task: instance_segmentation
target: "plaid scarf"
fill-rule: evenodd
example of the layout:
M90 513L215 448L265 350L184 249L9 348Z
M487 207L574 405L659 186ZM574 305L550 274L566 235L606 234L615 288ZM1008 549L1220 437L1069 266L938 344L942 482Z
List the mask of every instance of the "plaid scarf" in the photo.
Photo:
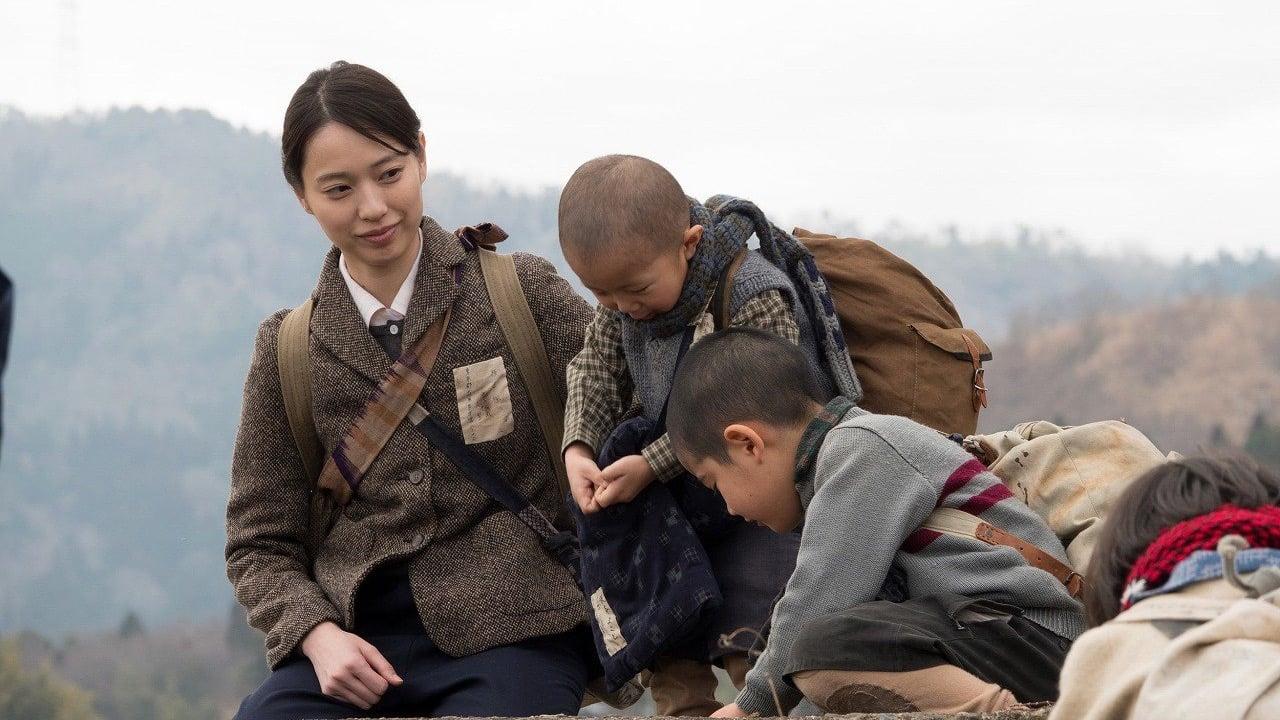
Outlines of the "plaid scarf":
M829 401L813 420L808 424L802 435L798 448L795 466L796 482L810 484L816 459L827 434L843 419L855 405L846 398L838 395Z
M328 492L339 506L345 506L358 487L364 475L402 421L408 415L420 396L442 343L451 311L447 308L440 318L435 321L409 351L401 354L379 384L357 419L348 429L332 452L318 478L317 485Z
M1225 504L1215 511L1183 521L1164 530L1146 549L1134 563L1127 577L1121 604L1122 611L1132 605L1134 595L1148 588L1158 587L1166 581L1175 567L1194 552L1202 550L1215 550L1220 539L1227 534L1238 534L1248 541L1250 548L1280 548L1280 507L1268 506L1247 509Z

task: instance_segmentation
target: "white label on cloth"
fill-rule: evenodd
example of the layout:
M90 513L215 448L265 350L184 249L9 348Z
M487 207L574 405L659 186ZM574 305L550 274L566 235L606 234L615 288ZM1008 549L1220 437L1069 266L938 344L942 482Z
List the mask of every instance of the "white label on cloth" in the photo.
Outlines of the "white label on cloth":
M606 649L611 657L626 647L627 642L621 631L620 625L614 612L606 599L603 588L599 588L590 596L591 603Z
M489 441L505 436L514 430L514 419L504 359L500 356L478 363L453 369L460 422L465 443L474 444Z

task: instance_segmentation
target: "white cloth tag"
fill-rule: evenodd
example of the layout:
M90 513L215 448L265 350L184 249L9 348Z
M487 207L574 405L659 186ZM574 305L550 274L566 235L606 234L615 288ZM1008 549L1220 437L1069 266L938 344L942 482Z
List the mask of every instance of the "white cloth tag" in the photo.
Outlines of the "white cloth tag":
M503 357L499 356L482 362L453 369L459 417L465 444L474 444L489 441L505 436L514 430L514 418L507 376Z
M591 604L607 651L611 657L626 647L627 643L615 614L605 596L603 588L599 588L590 596Z
M714 317L708 312L703 312L697 319L694 324L694 334L691 340L691 344L700 340L715 331L714 323L715 325Z

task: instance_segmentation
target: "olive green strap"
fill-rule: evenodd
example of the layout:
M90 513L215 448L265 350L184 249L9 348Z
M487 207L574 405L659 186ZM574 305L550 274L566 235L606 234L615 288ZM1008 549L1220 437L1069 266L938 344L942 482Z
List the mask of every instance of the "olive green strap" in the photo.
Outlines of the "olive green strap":
M543 341L518 278L512 256L499 254L482 246L477 248L482 273L494 313L512 352L535 410L549 454L557 475L562 497L567 496L569 489L561 448L563 432L564 400L558 395Z
M314 483L320 475L322 464L322 451L312 415L309 345L309 328L314 300L309 299L285 315L280 328L277 347L277 362L283 401L292 434L309 478Z

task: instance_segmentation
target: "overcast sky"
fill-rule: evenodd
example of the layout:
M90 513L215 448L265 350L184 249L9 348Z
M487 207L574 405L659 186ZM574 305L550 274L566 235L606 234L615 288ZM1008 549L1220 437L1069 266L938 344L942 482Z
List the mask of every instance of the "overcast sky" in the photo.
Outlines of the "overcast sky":
M692 195L726 192L746 196L782 220L823 209L857 219L871 232L894 220L927 232L954 222L967 234L1010 233L1017 224L1065 230L1093 249L1144 248L1165 256L1210 255L1219 248L1280 250L1280 2L807 2L792 0L713 2L441 2L226 0L205 3L98 0L1 0L0 5L0 102L39 115L123 105L205 108L236 124L277 134L288 97L309 71L338 58L370 65L398 83L423 119L431 166L526 187L562 183L582 160L612 151L644 154L668 166Z

